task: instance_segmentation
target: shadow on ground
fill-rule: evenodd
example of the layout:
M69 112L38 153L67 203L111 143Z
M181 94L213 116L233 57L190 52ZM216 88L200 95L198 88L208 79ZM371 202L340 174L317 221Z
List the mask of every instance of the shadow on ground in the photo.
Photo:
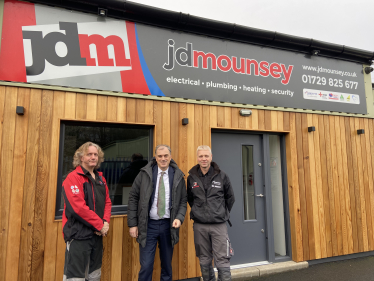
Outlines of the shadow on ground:
M260 277L247 278L248 280L271 281L342 281L374 281L374 255L369 257L359 258L342 261L318 264L309 266L309 268L300 270Z

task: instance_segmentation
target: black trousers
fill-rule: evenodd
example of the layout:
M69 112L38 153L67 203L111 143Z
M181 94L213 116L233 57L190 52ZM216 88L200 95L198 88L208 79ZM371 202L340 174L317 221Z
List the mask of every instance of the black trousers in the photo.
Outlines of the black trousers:
M93 235L93 237L89 239L83 240L72 240L67 242L66 245L64 273L63 281L67 281L71 280L78 281L83 281L87 280L92 281L100 281L103 251L103 246L102 237L97 235Z
M140 254L140 260L141 268L139 274L139 281L151 281L152 277L156 247L158 242L160 255L161 265L161 281L172 281L172 262L173 248L171 243L170 224L170 219L154 220L149 219L148 223L147 232L147 236L146 245L144 248L139 244Z

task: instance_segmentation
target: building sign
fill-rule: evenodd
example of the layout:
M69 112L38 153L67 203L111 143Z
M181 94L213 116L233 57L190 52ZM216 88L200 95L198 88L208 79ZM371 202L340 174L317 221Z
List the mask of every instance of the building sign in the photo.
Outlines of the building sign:
M248 104L367 114L363 72L360 64L253 45L212 38L174 31L57 8L24 2L5 0L2 40L0 58L0 80L124 92L153 95Z

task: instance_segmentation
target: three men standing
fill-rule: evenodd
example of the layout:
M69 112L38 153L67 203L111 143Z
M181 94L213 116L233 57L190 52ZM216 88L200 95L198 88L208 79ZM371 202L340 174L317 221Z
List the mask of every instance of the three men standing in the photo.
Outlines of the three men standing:
M233 190L229 178L212 160L212 154L209 146L198 146L197 155L198 164L190 169L187 184L187 192L184 179L184 175L171 157L171 148L166 145L158 145L155 150L155 157L144 167L140 171L131 188L128 206L128 223L130 235L139 242L141 268L139 274L139 281L151 281L157 243L159 244L161 264L161 281L172 281L172 264L173 246L179 242L179 229L184 220L187 207L187 196L191 209L190 217L194 220L194 234L196 255L199 259L204 281L216 280L212 265L213 255L217 268L220 281L231 281L230 264L230 259L233 253L227 231L226 223L229 219L229 213L235 201ZM104 154L99 146L91 142L86 142L75 152L73 164L76 169L69 174L63 183L64 208L63 215L63 234L67 245L65 256L64 280L82 280L99 281L101 276L102 252L103 246L102 237L108 233L111 210L111 202L107 185L101 173L96 170L103 161Z
M235 201L234 194L229 178L223 171L221 171L216 163L212 162L212 154L209 146L199 146L197 149L197 158L198 164L190 169L187 181L187 186L188 202L191 207L190 217L194 220L194 236L196 255L199 258L201 271L204 281L211 281L216 280L212 264L213 255L218 272L218 279L221 281L227 281L231 280L230 264L230 259L233 253L227 230L226 222L229 221L229 214Z
M155 254L157 242L159 243L161 266L161 281L172 281L172 257L174 245L178 243L179 239L179 229L184 220L187 206L187 196L184 175L172 158L170 146L164 145L158 145L155 150L155 157L144 167L140 171L134 182L130 192L128 206L128 223L130 236L136 238L139 244L140 254L140 262L141 268L139 274L139 281L151 281Z
M102 173L96 170L104 160L104 154L99 146L91 142L87 142L77 149L74 155L73 165L76 169L69 174L63 183L63 188L64 208L62 217L63 233L66 245L64 272L63 280L86 281L99 281L101 276L101 271L103 247L102 236L106 235L109 229L109 225L111 213L111 202L107 185Z

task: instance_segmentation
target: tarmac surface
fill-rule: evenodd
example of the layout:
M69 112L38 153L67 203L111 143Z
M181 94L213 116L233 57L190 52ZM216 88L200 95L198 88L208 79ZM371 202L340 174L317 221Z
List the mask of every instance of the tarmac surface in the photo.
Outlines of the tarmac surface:
M374 281L374 256L346 260L342 261L323 263L309 266L308 268L304 269L281 273L259 277L248 278L247 280L254 281L256 280L261 281L336 281Z

